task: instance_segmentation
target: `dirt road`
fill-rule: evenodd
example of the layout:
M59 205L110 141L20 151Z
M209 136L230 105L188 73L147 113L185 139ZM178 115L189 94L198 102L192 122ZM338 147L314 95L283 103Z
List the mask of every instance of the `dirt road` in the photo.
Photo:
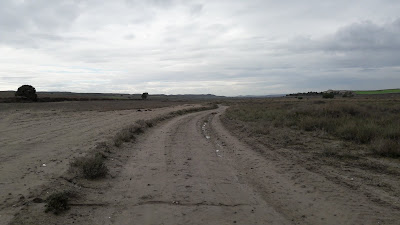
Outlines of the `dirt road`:
M270 152L268 157L243 143L228 132L221 123L219 116L224 112L225 106L215 110L189 114L172 119L150 130L139 139L137 143L126 145L120 156L128 158L123 165L116 163L119 173L112 179L91 183L91 188L79 202L74 204L69 212L61 216L46 218L45 224L63 223L88 224L295 224L397 224L400 217L399 211L389 206L372 201L365 196L350 188L334 182L323 176L311 172L287 159Z
M23 202L32 197L34 190L51 181L59 178L68 168L70 160L75 157L84 155L99 142L107 140L127 124L131 124L140 119L150 119L180 109L193 107L193 105L184 105L172 107L156 108L144 111L132 110L104 111L70 111L67 102L56 107L40 109L30 109L4 110L0 111L0 224L6 224L20 208ZM78 103L72 104L88 104L84 102Z

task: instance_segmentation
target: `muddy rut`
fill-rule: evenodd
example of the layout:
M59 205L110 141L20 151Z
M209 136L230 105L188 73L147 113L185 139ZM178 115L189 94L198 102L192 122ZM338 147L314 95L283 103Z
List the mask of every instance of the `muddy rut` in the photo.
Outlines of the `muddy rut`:
M125 146L127 162L123 164L118 164L118 175L111 180L105 181L99 186L86 194L85 200L79 204L75 204L67 214L61 215L62 219L50 218L47 222L51 225L53 220L67 224L147 224L396 224L400 217L398 211L388 206L375 203L356 191L329 180L319 174L315 174L270 151L269 157L244 144L223 127L219 118L226 108L221 106L218 110L200 112L177 117L149 130L137 142Z

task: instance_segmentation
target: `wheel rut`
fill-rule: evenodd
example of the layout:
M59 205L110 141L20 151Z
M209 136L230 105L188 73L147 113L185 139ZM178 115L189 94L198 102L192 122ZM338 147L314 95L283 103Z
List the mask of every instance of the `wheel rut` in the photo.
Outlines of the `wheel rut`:
M214 113L223 109L200 112L177 117L150 130L136 143L128 146L134 155L126 164L118 177L114 180L111 188L101 197L102 201L109 202L106 207L83 207L87 210L91 210L91 224L129 224L133 221L137 224L230 224L234 223L245 224L292 224L272 207L267 204L251 186L238 182L237 172L232 166L231 159L216 156L216 145L211 138L206 138L202 129L203 123Z

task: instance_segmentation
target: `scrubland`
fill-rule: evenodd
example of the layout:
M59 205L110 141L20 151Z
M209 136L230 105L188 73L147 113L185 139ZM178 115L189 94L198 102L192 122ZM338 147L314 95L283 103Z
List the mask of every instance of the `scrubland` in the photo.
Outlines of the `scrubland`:
M127 102L123 101L70 102L4 105L0 122L2 151L1 179L0 212L4 221L14 224L128 224L134 222L141 224L225 224L229 223L254 224L396 224L400 217L400 200L399 121L398 115L400 99L395 95L388 96L323 99L318 97L254 99L225 99L218 107L214 104L186 104L174 101L170 107L163 107L166 102L146 101Z
M312 173L320 175L333 182L357 191L375 203L387 206L394 210L399 209L400 187L400 116L400 97L396 95L391 96L343 98L327 99L317 98L306 98L300 99L292 98L256 99L243 101L229 102L230 106L221 121L240 139L256 149L266 157L272 157L271 154L279 155L292 163L292 165L297 165Z
M352 99L321 100L317 99L284 99L257 100L241 102L232 106L227 111L226 118L242 122L249 126L242 125L251 133L255 135L269 135L274 136L279 139L280 132L275 133L270 131L290 129L292 132L291 137L281 136L285 140L296 139L296 133L301 134L306 132L312 135L318 135L327 138L336 138L354 146L358 145L366 150L362 154L396 158L400 157L400 99L366 99L362 98Z

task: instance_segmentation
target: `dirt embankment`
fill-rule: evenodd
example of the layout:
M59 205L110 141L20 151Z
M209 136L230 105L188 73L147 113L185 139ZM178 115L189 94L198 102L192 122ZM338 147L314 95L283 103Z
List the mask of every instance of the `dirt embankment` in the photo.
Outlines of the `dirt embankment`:
M42 224L158 224L373 224L396 224L400 218L400 213L393 206L374 201L358 190L331 179L323 174L311 171L287 157L283 156L264 146L255 147L244 143L232 135L222 124L220 118L226 108L222 107L216 110L194 113L177 117L163 123L147 132L134 143L128 143L115 154L109 164L111 168L109 177L103 180L87 182L80 186L81 197L72 201L72 208L67 212L58 216L43 213L44 203L30 205L15 219L15 224L34 222Z
M149 119L185 108L192 108L194 105L181 105L156 109L157 105L145 103L139 106L147 106L148 108L115 111L110 110L107 102L93 102L67 103L56 103L37 105L22 104L6 105L0 111L0 224L7 223L20 208L34 197L35 189L39 189L43 185L58 178L67 171L70 162L73 158L84 155L99 142L109 139L118 131L125 126L131 124L140 119ZM114 104L120 104L119 108L127 107L120 103L110 103ZM92 111L93 108L102 111Z

